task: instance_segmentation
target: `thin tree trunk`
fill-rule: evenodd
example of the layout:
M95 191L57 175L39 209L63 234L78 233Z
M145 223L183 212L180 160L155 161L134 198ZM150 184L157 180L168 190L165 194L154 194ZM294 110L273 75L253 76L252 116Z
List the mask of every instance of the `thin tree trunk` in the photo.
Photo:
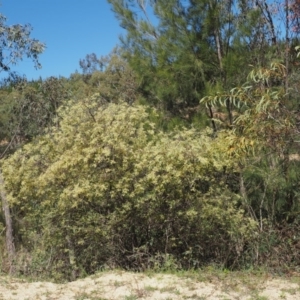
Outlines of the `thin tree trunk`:
M272 45L277 46L277 40L275 30L275 28L271 12L268 5L266 1L264 0L261 1L261 2L258 0L256 2L256 4L261 10L267 23L268 23L270 31L272 43ZM277 50L278 52L278 47Z
M241 195L243 199L249 214L254 220L258 221L258 220L251 206L248 202L247 192L246 189L243 174L243 169L240 165L239 178L240 195Z
M213 114L212 107L209 103L208 108L209 112L209 116L211 120L212 126L214 133L215 135L217 131L217 129L216 124L214 120L214 116Z
M288 76L289 74L289 36L289 0L285 0L285 17L286 25L285 40L286 38L285 45L285 63L286 71L285 86L286 94L287 94L289 86Z
M219 32L216 28L214 31L215 42L217 47L218 58L221 72L223 73L222 55L222 50L221 43L220 39Z
M73 281L77 279L77 272L78 270L76 262L75 251L74 245L69 235L67 235L66 238L68 244L69 256L69 261L71 268L72 271L71 276L71 280L73 280Z
M4 181L3 176L1 170L0 172L0 194L2 202L2 207L5 219L6 229L6 245L8 256L10 270L9 268L9 273L12 274L14 273L14 262L15 254L16 254L13 235L12 220L10 212L10 210L4 186Z
M219 28L216 28L214 31L214 37L217 49L217 53L219 62L220 70L222 78L224 85L226 85L226 74L224 73L223 64L223 58L221 40L220 35ZM229 100L227 100L226 103L226 108L228 113L229 125L230 126L234 125L233 124L233 119L231 106Z

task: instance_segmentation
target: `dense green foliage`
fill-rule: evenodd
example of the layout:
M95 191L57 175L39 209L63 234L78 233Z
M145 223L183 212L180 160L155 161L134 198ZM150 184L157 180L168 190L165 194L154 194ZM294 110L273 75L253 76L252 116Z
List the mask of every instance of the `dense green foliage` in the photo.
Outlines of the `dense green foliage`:
M94 271L106 265L138 269L147 268L154 264L153 258L158 254L171 255L184 267L195 267L205 263L214 262L226 265L234 262L247 240L251 239L254 224L239 207L240 197L225 187L227 172L234 167L226 152L226 141L222 138L213 141L208 133L189 130L168 134L156 131L155 125L148 122L149 118L144 108L140 106L134 107L123 104L98 105L96 95L90 99L75 104L70 102L59 114L62 119L59 130L55 128L41 138L25 146L3 163L3 171L6 181L6 188L16 219L20 221L19 238L28 251L43 247L45 251L53 252L48 265L70 272L73 268L88 272Z
M279 31L286 27L286 38L291 37L292 22L288 23L281 18L283 7L274 2L270 5L264 0L253 2L236 0L232 1L200 0L202 1L164 0L149 1L141 0L109 0L121 26L126 29L127 34L121 38L124 54L130 65L136 72L141 84L142 90L148 101L171 113L190 120L196 114L205 115L203 107L199 107L199 100L212 90L226 90L244 82L252 66L267 66L272 59L283 59L284 51L279 52L283 45L284 36ZM226 110L231 110L229 105Z
M51 276L57 279L71 279L105 268L120 267L133 270L144 270L150 268L197 268L210 264L232 269L259 266L282 270L299 267L300 177L299 136L300 132L299 103L298 11L293 0L289 7L261 0L255 2L235 1L200 1L160 0L152 1L134 0L109 0L127 35L122 38L121 48L116 48L109 56L98 58L94 53L79 61L84 74L76 73L67 78L51 78L29 82L24 78L13 78L3 83L0 92L0 132L2 155L1 168L12 215L16 249L15 270L26 275ZM5 254L2 261L3 269L7 271ZM284 27L285 33L278 33Z

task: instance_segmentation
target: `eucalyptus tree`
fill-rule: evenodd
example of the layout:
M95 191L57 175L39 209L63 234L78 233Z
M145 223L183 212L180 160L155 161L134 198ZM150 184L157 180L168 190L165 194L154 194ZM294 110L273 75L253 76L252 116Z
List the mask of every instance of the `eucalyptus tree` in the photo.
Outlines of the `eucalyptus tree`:
M45 48L44 44L30 36L32 29L30 25L19 25L21 24L9 25L6 24L6 17L0 14L0 72L7 72L11 73L11 66L15 65L20 60L25 56L32 59L36 68L40 68L41 66L38 60L38 56L42 53ZM13 236L12 223L9 206L4 188L4 181L1 171L0 173L0 180L2 204L5 218L6 228L6 244L10 268L9 272L13 272L13 261L15 254L15 249Z
M0 63L1 71L10 71L12 65L14 65L25 56L31 58L34 63L36 68L42 67L38 60L38 56L42 53L45 48L44 44L30 36L32 28L29 24L23 25L18 24L12 25L6 25L6 17L0 13Z
M114 48L109 55L98 57L93 53L86 55L86 58L79 61L80 66L83 72L83 80L89 87L90 94L99 93L101 96L104 103L117 103L121 101L124 101L128 103L134 103L139 97L139 84L136 78L136 74L129 65L122 57L120 49Z

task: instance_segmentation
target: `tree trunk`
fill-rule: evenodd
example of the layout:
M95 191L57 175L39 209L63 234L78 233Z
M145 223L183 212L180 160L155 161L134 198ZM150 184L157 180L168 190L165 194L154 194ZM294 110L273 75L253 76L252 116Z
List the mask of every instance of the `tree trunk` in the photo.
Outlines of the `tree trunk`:
M217 130L216 124L214 120L214 114L213 116L212 106L209 104L208 106L209 116L211 120L213 131L214 131L214 135L216 134Z
M6 246L8 255L9 265L9 273L12 274L14 273L14 266L13 264L15 256L15 248L13 235L12 220L11 216L8 202L7 197L4 186L4 181L3 176L1 170L0 173L0 194L2 202L2 207L5 219L6 229Z
M78 269L76 262L75 252L75 248L73 243L69 235L67 235L66 238L68 244L69 256L69 261L71 268L72 271L71 276L71 280L74 281L77 279L77 275Z
M289 0L285 0L285 20L286 26L285 31L286 29L285 36L285 65L286 69L285 86L286 94L288 93L289 85L289 46L290 48L289 41L290 41L289 36L289 26L290 28L289 19Z

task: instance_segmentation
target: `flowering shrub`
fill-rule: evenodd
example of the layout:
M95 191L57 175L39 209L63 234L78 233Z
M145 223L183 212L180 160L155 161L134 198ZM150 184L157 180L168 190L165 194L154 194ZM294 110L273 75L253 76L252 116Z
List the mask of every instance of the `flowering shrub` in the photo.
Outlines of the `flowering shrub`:
M49 268L56 268L63 272L70 270L92 272L105 265L136 269L147 268L154 265L153 258L160 254L171 255L181 267L195 267L211 261L228 265L232 264L241 253L245 244L252 234L253 224L239 207L240 198L226 187L227 172L234 167L232 160L227 154L227 140L221 137L214 139L210 137L210 132L197 132L193 129L180 131L169 134L159 132L149 120L145 107L122 104L98 105L96 96L79 103L71 104L60 111L60 125L18 151L2 164L8 195L16 219L20 224L19 234L23 245L30 251L43 245L45 252L51 252Z

